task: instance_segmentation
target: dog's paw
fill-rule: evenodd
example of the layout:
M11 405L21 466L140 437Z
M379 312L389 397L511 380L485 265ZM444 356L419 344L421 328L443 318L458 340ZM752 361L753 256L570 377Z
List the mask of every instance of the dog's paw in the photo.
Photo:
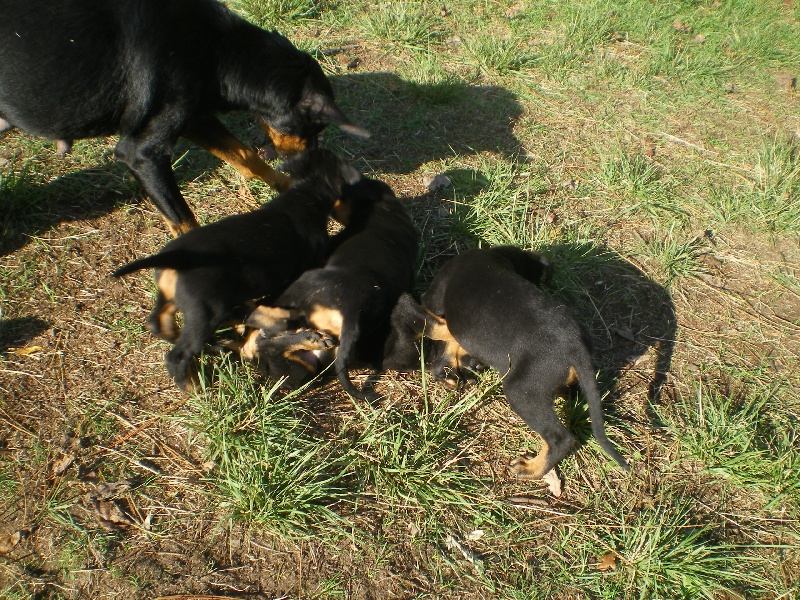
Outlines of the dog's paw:
M545 475L546 471L545 457L540 454L537 455L525 454L512 460L509 465L509 470L516 475L519 479L536 480L540 479Z
M312 347L306 348L310 350L325 350L336 347L339 344L335 337L325 331L311 330L301 330L306 337L306 341Z

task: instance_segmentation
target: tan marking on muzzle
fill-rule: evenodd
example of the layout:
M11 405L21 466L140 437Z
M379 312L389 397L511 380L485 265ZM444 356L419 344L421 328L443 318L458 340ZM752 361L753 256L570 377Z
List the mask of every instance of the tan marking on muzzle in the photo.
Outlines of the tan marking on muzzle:
M262 121L260 125L262 129L266 134L272 143L276 151L282 155L291 155L298 154L306 150L308 144L306 139L295 135L282 133Z

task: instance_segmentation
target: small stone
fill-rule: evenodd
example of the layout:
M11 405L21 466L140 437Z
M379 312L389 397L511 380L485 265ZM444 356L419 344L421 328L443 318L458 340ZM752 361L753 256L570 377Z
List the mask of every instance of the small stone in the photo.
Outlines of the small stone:
M423 185L431 191L436 191L442 188L448 187L451 185L451 181L446 175L442 174L436 175L427 175L423 177Z

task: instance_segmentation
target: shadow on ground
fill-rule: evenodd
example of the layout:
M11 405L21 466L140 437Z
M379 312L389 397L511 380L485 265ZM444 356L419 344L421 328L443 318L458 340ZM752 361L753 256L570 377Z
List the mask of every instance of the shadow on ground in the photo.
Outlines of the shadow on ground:
M336 145L345 149L345 156L366 164L368 169L397 174L408 174L427 162L488 151L508 157L520 155L522 148L513 131L514 121L523 114L522 106L513 93L499 86L475 86L456 81L432 84L418 84L407 81L389 72L338 75L331 78L338 102L352 120L370 131L372 136L365 140L349 138L331 129L328 135L335 140Z

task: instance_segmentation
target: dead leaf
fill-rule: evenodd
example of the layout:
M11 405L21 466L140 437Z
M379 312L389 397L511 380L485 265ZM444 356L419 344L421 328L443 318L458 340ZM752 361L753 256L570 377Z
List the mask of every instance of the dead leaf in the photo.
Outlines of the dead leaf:
M681 19L677 18L673 22L672 26L674 30L686 33L693 31L691 25L685 24Z
M795 91L798 86L798 77L794 73L788 72L783 72L776 75L775 80L779 88L788 91Z
M617 327L611 327L611 332L626 340L631 342L635 342L634 335L630 328L623 326Z
M99 524L105 528L110 530L114 530L128 527L136 523L131 517L121 501L117 500L93 500L92 506L95 511L95 516Z
M788 8L790 9L794 9L794 4L792 0L783 0L783 5Z
M476 529L465 536L466 541L476 541L480 539L485 535L485 531L481 529Z
M31 345L21 348L9 348L9 351L18 355L27 356L41 352L43 350L42 346L35 345Z
M207 595L185 594L178 594L180 595L162 596L153 599L156 600L235 600L235 598L230 596Z
M536 209L536 216L542 221L548 224L553 224L556 219L556 215L551 211L544 209Z
M559 497L562 493L562 482L556 473L555 469L552 469L543 476L542 475L542 480L548 484L548 489L555 497Z
M89 493L91 498L99 500L107 500L120 495L130 490L132 486L130 482L126 480L124 480L117 482L113 482L101 483L96 486L95 490Z
M423 184L431 191L436 191L442 188L448 187L452 184L450 179L446 175L442 174L436 175L426 175L423 179Z
M54 476L58 476L62 474L71 466L75 459L75 455L70 453L71 454L65 454L63 455L52 463L52 472Z
M511 503L523 505L542 506L549 506L549 502L542 498L533 497L529 496L513 496L508 499Z
M22 538L22 531L17 531L12 534L0 535L0 554L8 554L18 545Z
M696 45L700 45L704 43L706 38L703 34L697 34L691 41L691 43Z
M636 368L648 362L650 357L647 353L635 356L628 358L628 366L632 368Z
M616 570L616 566L617 554L614 552L608 552L600 557L600 561L597 569L600 571Z

